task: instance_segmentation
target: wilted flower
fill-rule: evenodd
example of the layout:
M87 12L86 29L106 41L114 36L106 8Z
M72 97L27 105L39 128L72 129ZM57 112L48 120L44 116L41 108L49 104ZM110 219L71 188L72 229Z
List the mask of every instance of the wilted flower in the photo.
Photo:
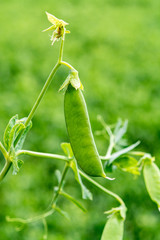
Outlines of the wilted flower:
M43 31L43 32L53 30L53 32L51 36L52 45L53 45L55 41L60 39L62 37L64 40L65 33L70 33L70 31L66 30L65 26L69 24L67 23L66 22L62 20L57 18L51 14L47 12L46 12L48 20L49 20L49 23L50 21L53 25L48 28L44 30Z

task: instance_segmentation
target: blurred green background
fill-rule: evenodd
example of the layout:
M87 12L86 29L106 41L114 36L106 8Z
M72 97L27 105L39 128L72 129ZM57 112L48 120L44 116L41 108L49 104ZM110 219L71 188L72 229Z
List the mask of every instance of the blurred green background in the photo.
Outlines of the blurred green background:
M98 130L100 126L97 121L97 115L101 114L109 124L115 123L119 117L129 120L128 138L130 143L141 140L139 149L150 153L156 156L156 160L159 167L160 143L160 24L160 0L64 0L54 1L48 0L42 1L20 0L0 0L0 7L0 139L2 140L5 127L12 116L18 113L20 118L27 116L58 56L59 42L52 46L48 34L41 31L50 26L45 14L47 11L71 24L67 27L72 33L66 36L64 55L64 59L74 66L79 72L80 77L85 89L84 93L87 104L93 131ZM28 225L21 232L16 232L14 224L6 223L5 218L6 214L13 217L31 217L46 210L52 198L53 188L57 183L54 174L56 168L63 170L63 163L53 160L24 157L25 163L18 176L12 176L11 171L0 185L0 239L33 240L42 239L44 230L41 222ZM128 209L125 227L124 240L160 240L160 227L159 214L156 206L149 198L145 188L142 175L136 179L131 175L116 170L115 174L116 178L115 182L101 181L105 186L119 194L125 201ZM49 240L82 240L99 239L107 218L102 212L118 205L115 201L84 181L94 194L94 201L81 201L88 209L88 213L84 214L66 200L62 199L59 204L64 209L68 211L71 218L69 222L57 214L48 218ZM63 110L63 94L57 91L69 72L65 67L61 67L54 79L33 120L33 127L27 138L24 149L62 154L60 143L68 140L65 126ZM67 178L66 190L70 193L80 199L81 195L79 186L75 182L71 171ZM95 138L100 153L105 154L107 143L99 137Z

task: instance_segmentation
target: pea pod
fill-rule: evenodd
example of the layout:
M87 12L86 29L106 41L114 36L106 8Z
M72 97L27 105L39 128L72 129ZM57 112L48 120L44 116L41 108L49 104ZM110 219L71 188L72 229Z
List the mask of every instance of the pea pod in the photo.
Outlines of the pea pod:
M102 234L101 240L122 240L123 238L124 221L124 220L121 216L119 212L114 213L111 217L110 217L105 226Z
M104 172L103 169L102 165L95 143L92 132L85 100L81 91L78 87L77 91L71 84L69 84L65 93L64 104L65 119L68 133L71 145L73 152L78 164L85 173L92 176L99 176L106 177Z
M152 160L153 159L147 159L149 160L145 160L143 169L143 173L146 187L149 194L152 200L153 201L158 205L159 211L160 209L160 171L158 167Z

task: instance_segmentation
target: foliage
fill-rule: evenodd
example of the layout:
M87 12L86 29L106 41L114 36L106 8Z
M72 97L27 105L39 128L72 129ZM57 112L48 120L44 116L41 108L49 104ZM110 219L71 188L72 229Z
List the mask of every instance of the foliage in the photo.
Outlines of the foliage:
M63 16L68 22L72 22L71 31L75 32L67 43L65 55L70 57L79 70L81 79L88 79L84 83L86 89L90 88L86 95L92 122L93 129L97 131L100 127L96 120L96 115L100 113L112 124L118 116L130 119L129 138L131 144L141 138L144 151L154 152L158 157L159 151L159 134L158 130L159 122L158 96L159 83L158 78L159 68L158 64L159 38L159 26L158 1L141 1L127 2L123 1L113 2L99 1L97 9L97 2L83 1L75 3L61 1L56 8L56 16ZM0 107L1 123L0 129L4 129L9 117L18 112L22 117L27 115L31 106L37 95L51 67L48 63L54 62L53 52L47 46L47 42L40 32L46 26L39 27L43 9L47 8L42 1L37 4L27 1L7 3L2 1L0 18L3 23L1 31L3 36L0 40L1 52L0 60L1 66L0 76L1 84ZM12 227L4 222L4 216L9 214L14 216L35 215L46 207L46 200L50 200L54 178L53 171L63 165L51 161L41 162L38 166L37 161L34 157L33 159L25 162L24 168L16 178L9 176L5 183L5 187L1 185L1 207L4 211L1 216L3 220L0 231L2 238L9 239L11 235L16 239L36 239L42 235L40 231L41 227L36 225L17 234ZM128 176L124 175L116 170L116 181L111 187L115 192L119 193L130 208L125 236L126 239L159 239L159 216L155 210L152 214L150 209L154 207L143 190L144 186L141 180L137 189L137 181ZM62 109L62 95L56 92L64 78L65 70L63 69L56 76L55 88L51 87L35 118L33 131L29 135L24 147L42 151L57 152L61 153L60 142L67 139L64 124ZM61 239L63 234L68 239L79 239L75 232L80 231L83 239L88 239L87 233L89 229L89 235L99 239L105 221L96 213L106 210L106 204L111 207L113 201L109 199L105 202L101 196L96 196L96 200L92 204L91 214L89 219L74 209L74 214L72 224L65 223L69 230L65 230L51 219L49 222L50 238ZM106 146L101 136L96 136L97 144L101 153L105 152ZM74 188L75 195L79 196L79 190L69 184L73 179L68 176L67 190ZM5 23L7 13L7 20L13 23L12 28ZM73 212L71 205L67 205L68 209ZM68 11L64 11L63 4L67 7ZM84 221L89 228L84 229ZM136 204L132 201L134 193ZM127 190L129 184L131 191ZM77 24L82 25L77 29ZM140 205L143 200L145 205ZM20 195L23 189L24 195ZM90 207L91 203L85 203ZM34 13L31 17L30 11ZM82 18L80 23L78 17ZM124 183L124 176L127 184ZM96 189L92 189L93 194ZM30 10L25 12L26 8Z

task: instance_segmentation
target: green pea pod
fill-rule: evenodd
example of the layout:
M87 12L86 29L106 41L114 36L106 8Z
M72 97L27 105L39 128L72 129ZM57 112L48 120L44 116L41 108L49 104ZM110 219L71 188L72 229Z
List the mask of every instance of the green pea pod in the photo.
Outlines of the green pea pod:
M154 201L158 206L159 211L160 209L160 171L156 164L152 161L147 160L147 161L144 162L143 173L146 187L149 194L153 202Z
M70 83L65 93L64 104L65 119L68 133L71 145L73 152L78 164L85 173L92 176L97 176L106 177L105 173L104 173L102 165L95 143L92 132L85 100L81 91L78 87L77 91Z
M107 222L104 228L101 238L101 240L122 240L123 238L124 221L124 220L121 216L119 212L117 212L112 215L111 216Z

